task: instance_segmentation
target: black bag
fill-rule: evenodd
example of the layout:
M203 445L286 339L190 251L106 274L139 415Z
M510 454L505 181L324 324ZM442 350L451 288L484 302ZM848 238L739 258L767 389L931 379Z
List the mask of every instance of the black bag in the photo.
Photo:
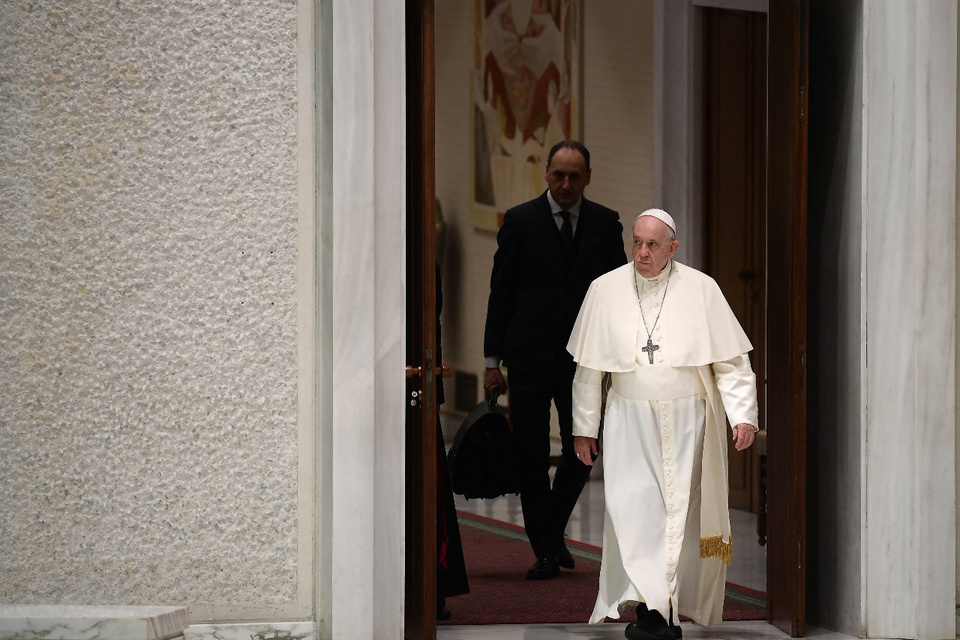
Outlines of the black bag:
M496 403L499 393L495 390L489 400L479 403L466 417L458 430L448 456L454 493L462 495L466 498L492 498L519 491L515 448L513 440L513 434L506 416Z

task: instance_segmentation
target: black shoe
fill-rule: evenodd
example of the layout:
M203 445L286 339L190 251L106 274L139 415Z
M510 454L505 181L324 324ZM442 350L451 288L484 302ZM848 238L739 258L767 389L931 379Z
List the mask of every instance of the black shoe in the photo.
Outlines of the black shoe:
M667 624L661 628L651 629L638 622L630 622L623 633L628 640L674 640L675 636L673 631Z
M445 597L439 597L437 607L437 620L444 621L449 619L452 615L451 611L446 608L445 601Z
M550 557L544 557L539 559L528 571L526 575L526 579L531 580L543 580L553 578L559 576L559 566L556 558Z
M575 568L574 558L566 546L564 542L561 542L561 546L557 556L557 560L560 567L571 570Z
M658 611L649 611L644 603L640 603L636 608L638 621L629 623L625 630L625 637L629 640L676 640L674 625L668 625L666 621Z

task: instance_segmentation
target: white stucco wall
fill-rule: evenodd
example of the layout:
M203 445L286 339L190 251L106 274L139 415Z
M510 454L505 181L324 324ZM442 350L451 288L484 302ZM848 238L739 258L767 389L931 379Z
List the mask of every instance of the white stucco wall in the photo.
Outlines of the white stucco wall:
M301 617L310 613L312 550L300 543L314 523L297 510L305 488L298 477L297 348L297 1L291 0L8 2L3 3L0 39L0 397L0 601L10 603L191 604L195 618Z

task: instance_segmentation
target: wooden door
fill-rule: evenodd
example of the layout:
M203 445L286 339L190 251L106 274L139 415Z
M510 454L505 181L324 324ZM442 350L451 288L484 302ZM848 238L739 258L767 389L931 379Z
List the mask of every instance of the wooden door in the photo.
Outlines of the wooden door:
M766 291L766 82L767 15L763 13L714 9L705 9L704 14L704 140L705 268L715 278L754 347L750 356L759 386L760 427L764 428L765 393ZM761 460L760 446L741 452L729 447L730 507L757 513L760 507Z
M405 638L412 640L433 640L436 636L437 592L437 470L436 375L436 299L434 95L433 0L408 0L406 7L407 72L406 76L407 142L407 378L406 524Z
M805 635L806 498L805 491L806 476L807 194L808 0L770 0L768 19L769 38L768 55L769 72L768 131L768 268L767 411L769 469L767 567L768 620L792 636Z

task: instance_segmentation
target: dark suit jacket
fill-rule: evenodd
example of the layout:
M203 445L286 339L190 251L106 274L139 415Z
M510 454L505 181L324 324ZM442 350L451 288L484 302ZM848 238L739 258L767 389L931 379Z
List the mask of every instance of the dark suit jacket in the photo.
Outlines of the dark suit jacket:
M574 242L578 247L577 258L571 266L564 262L559 229L552 214L546 191L540 197L512 208L505 213L504 222L498 234L498 248L494 258L484 337L484 356L499 356L506 367L526 370L547 367L568 357L565 347L588 287L595 278L627 262L618 212L582 198Z

